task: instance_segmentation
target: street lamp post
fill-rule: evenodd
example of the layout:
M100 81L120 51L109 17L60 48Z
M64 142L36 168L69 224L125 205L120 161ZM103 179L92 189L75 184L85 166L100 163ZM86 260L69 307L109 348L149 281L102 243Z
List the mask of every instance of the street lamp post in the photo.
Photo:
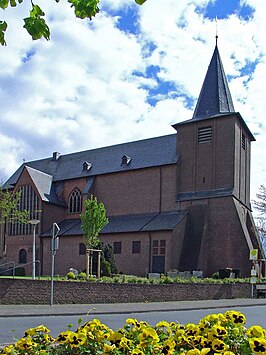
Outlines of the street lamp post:
M31 225L33 225L33 249L32 266L32 279L35 280L35 273L36 267L35 269L36 257L36 227L40 222L41 221L37 219L28 220Z

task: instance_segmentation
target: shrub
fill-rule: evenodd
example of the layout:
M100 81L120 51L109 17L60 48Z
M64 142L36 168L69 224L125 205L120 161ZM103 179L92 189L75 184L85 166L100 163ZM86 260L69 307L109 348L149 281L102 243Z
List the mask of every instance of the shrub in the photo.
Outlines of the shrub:
M74 273L72 272L68 272L66 276L68 280L72 280L76 279L76 277Z
M78 279L82 280L86 280L87 277L85 272L80 272L78 275Z
M110 276L111 274L111 268L110 264L107 260L103 260L101 263L101 272L102 276Z

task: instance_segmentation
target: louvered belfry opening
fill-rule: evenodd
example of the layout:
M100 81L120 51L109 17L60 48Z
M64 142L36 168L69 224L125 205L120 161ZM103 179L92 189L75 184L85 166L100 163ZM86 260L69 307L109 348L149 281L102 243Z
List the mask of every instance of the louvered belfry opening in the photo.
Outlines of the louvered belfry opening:
M204 143L211 142L212 140L212 127L210 126L206 127L200 127L198 130L198 142L199 144Z

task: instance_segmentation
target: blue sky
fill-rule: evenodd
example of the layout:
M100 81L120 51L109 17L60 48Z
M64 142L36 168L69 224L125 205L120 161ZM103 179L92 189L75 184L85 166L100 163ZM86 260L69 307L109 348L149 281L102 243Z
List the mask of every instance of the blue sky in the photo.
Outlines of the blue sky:
M218 44L236 110L239 111L257 140L252 146L252 197L254 198L259 185L265 183L266 162L262 159L266 144L265 109L266 54L265 23L263 15L266 11L266 2L259 0L147 0L144 5L138 6L131 0L101 0L101 12L91 21L76 19L67 1L58 3L52 0L35 0L46 13L52 35L50 41L32 41L23 28L23 18L27 16L30 4L27 2L1 13L0 18L8 20L7 47L0 47L0 128L1 152L0 179L4 180L17 169L22 162L51 156L53 151L58 151L62 154L135 140L174 133L172 124L191 118L215 45L216 28L218 32Z

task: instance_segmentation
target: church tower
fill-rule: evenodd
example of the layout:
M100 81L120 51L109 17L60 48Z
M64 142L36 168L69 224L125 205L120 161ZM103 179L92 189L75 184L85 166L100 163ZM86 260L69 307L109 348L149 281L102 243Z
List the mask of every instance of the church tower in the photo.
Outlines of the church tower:
M219 269L230 267L241 270L242 276L249 276L250 269L249 250L256 248L260 249L250 208L250 145L255 139L240 114L235 111L228 84L219 52L216 39L216 44L202 87L194 112L192 119L178 123L173 126L177 131L177 149L181 157L178 169L178 177L177 186L178 192L177 199L178 207L189 211L189 214L179 266L180 270L203 270L206 277Z

